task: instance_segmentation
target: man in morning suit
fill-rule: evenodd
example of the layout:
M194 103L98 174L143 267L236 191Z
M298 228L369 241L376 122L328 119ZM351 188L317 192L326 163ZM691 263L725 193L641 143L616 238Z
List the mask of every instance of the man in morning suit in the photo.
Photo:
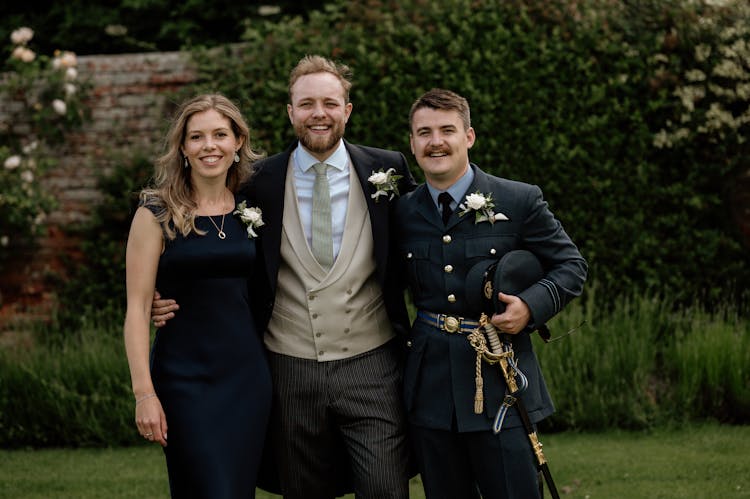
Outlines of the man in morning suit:
M408 498L409 456L401 391L403 343L394 339L408 334L408 316L397 274L389 224L394 203L386 196L373 197L377 189L368 179L377 171L399 176L398 191L408 192L416 186L402 153L351 144L342 139L351 110L349 68L319 56L305 56L290 73L288 114L299 141L283 152L261 161L248 187L248 197L262 209L265 225L261 240L270 290L266 310L271 317L265 335L274 389L274 401L270 424L271 440L276 454L284 498L333 498L338 471L333 467L338 441L344 442L357 498ZM330 196L332 231L326 242L332 262L322 263L315 255L313 212L317 209L314 194L317 163L325 163Z
M515 405L510 409L499 434L490 429L505 392L506 385L498 368L484 367L484 406L479 414L475 413L475 353L466 336L477 328L478 304L467 301L466 278L472 266L488 259L499 259L511 250L529 250L543 266L545 277L516 295L498 294L505 307L504 313L492 315L491 322L502 333L511 335L518 366L528 379L528 387L521 396L533 424L539 422L554 410L531 344L530 333L550 319L582 291L588 265L550 210L538 187L488 175L469 162L468 151L476 141L467 100L448 90L432 89L417 100L410 111L410 146L427 182L397 201L398 241L406 280L419 314L411 329L404 379L404 393L410 432L427 499L512 498L525 499L539 497L539 485L533 453ZM466 195L480 194L469 205ZM453 325L449 317L462 318Z

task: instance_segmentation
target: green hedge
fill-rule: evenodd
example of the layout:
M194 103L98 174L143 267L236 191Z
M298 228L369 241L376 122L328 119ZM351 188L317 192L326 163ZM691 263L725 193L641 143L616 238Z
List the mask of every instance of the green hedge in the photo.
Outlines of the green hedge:
M32 9L22 3L6 2L0 3L0 39L6 40L12 31L22 26L29 26L39 35L35 46L46 53L64 47L79 54L99 54L175 50L198 45L215 45L235 41L246 25L259 19L278 18L283 14L302 13L324 4L324 0L276 0L268 2L237 2L229 0L191 0L183 2L174 2L170 0L91 0L84 2L44 2L44 8ZM0 63L8 54L0 48Z
M552 208L590 263L590 279L599 282L597 306L611 307L614 297L633 292L669 293L677 304L737 305L740 314L748 314L746 284L750 279L750 253L737 226L742 212L731 207L738 177L749 169L750 59L750 2L743 0L715 10L676 0L621 2L572 2L537 0L490 1L486 0L336 1L306 18L251 23L241 44L194 52L200 80L175 96L175 100L200 91L221 91L239 102L251 125L254 145L270 154L285 148L294 136L285 111L288 71L306 53L320 53L349 64L354 70L353 111L346 136L352 141L400 150L410 159L414 175L422 178L408 147L408 109L415 98L434 85L454 89L469 98L478 138L470 158L487 172L540 185ZM101 184L108 198L86 230L93 241L85 246L89 268L76 274L62 289L61 321L74 330L81 301L90 305L91 313L115 313L124 301L122 254L134 193L149 174L143 159L135 176L132 162L123 160L114 177ZM703 91L703 98L685 101L680 96ZM736 75L726 71L727 64L736 64ZM733 118L715 113L717 105ZM109 293L101 292L104 284L112 286Z
M549 324L554 336L558 336L586 321L580 329L559 341L543 344L534 336L536 351L557 410L544 424L548 431L621 428L638 429L710 420L736 424L750 424L750 322L729 311L709 313L697 306L676 311L671 301L654 296L641 296L617 301L611 311L593 313L594 307L575 301ZM56 335L44 330L39 333L40 342L32 349L0 350L0 446L7 448L26 446L105 446L137 443L141 441L136 430L126 357L122 343L120 317L100 323L89 320L79 334L63 343L45 341Z
M711 106L719 104L736 118L747 112L750 93L740 85L750 74L746 53L736 49L733 61L741 66L737 78L712 76L711 68L724 63L727 47L748 41L748 1L733 2L730 7L714 8L677 1L598 2L453 0L385 0L368 2L334 2L305 21L295 17L282 22L253 24L245 34L246 46L196 54L202 81L187 91L218 90L237 100L253 125L255 142L270 153L280 150L294 137L285 111L287 72L305 53L321 53L352 66L355 82L351 97L355 107L346 134L351 141L402 150L409 159L407 111L416 97L433 86L450 88L469 98L478 138L470 158L488 172L540 185L549 203L591 264L591 277L600 282L602 299L635 289L667 290L684 304L699 298L710 304L742 300L742 283L750 282L750 252L743 246L730 201L735 178L747 169L749 123L711 126ZM676 92L690 86L689 72L700 68L710 76L703 87L735 92L734 99L707 90L690 117ZM714 47L708 60L699 62L694 48L700 44ZM414 175L422 176L412 160Z

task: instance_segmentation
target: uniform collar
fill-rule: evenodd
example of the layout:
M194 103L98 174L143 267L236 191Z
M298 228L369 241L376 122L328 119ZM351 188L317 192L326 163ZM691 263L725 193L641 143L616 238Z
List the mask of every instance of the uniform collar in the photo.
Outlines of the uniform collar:
M436 207L440 208L438 201L439 194L443 192L448 192L453 199L455 204L459 204L473 182L475 174L470 164L465 173L452 185L444 191L439 190L427 183L426 184L431 197Z

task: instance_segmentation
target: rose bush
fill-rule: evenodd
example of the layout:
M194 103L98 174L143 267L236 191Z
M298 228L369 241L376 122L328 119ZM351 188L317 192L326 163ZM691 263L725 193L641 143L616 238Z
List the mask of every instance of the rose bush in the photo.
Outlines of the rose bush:
M49 147L62 142L66 131L81 123L83 115L81 103L87 86L78 80L77 59L74 53L58 51L51 57L36 54L29 45L35 33L29 28L24 27L14 30L10 37L13 47L0 75L0 101L4 104L0 110L0 203L0 269L13 248L26 244L42 233L45 216L54 205L54 199L40 181L43 174L55 161Z

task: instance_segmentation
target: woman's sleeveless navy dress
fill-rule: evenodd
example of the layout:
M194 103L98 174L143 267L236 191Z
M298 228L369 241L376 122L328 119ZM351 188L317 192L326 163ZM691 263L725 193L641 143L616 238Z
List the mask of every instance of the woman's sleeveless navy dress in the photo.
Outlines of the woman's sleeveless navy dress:
M151 351L151 369L154 386L165 411L168 428L165 452L171 493L174 498L238 499L254 497L258 467L260 463L271 402L271 382L261 336L255 325L251 311L252 277L256 256L256 241L247 237L244 224L229 212L224 219L225 239L219 239L217 230L207 217L197 217L195 226L207 232L202 236L194 233L167 242L159 263L156 286L163 297L174 298L180 307L174 318L158 331ZM221 216L212 218L220 227Z

